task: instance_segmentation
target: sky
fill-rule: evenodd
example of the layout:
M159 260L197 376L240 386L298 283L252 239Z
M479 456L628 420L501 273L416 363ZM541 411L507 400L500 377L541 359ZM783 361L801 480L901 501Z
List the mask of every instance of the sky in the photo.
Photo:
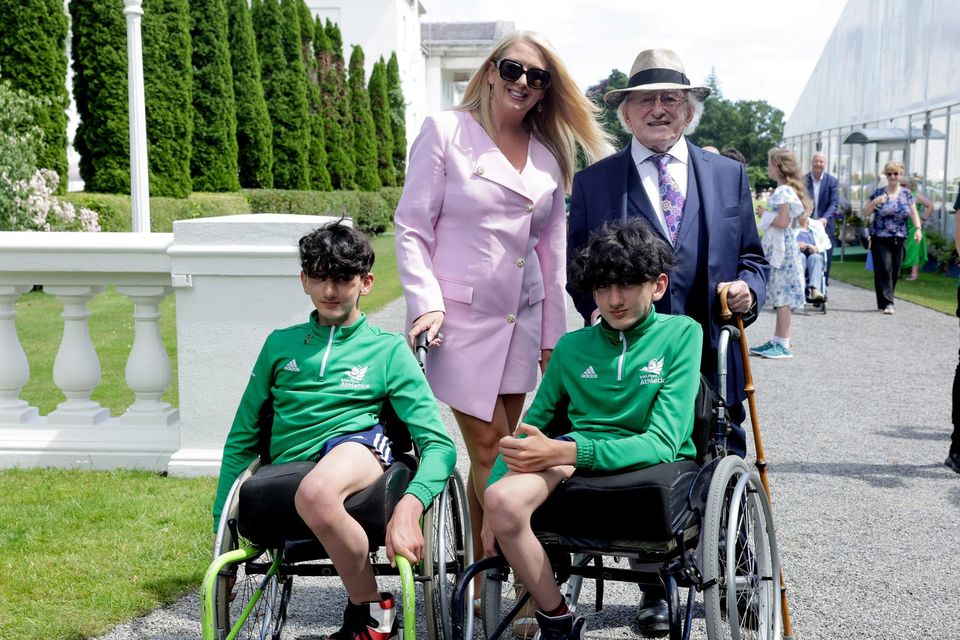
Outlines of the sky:
M426 10L421 22L513 20L516 28L540 32L551 42L583 90L607 77L614 67L627 74L637 54L644 49L668 47L680 54L691 82L701 85L714 68L722 95L729 100L764 100L790 115L843 10L847 0L808 0L804 2L776 0L673 0L658 3L647 0L597 0L590 2L567 0L420 0Z

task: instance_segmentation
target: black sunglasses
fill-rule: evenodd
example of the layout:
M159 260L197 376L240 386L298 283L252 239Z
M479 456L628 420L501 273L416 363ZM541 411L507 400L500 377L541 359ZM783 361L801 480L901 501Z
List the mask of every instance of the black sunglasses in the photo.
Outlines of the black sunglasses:
M526 69L518 62L508 59L502 59L496 63L501 78L506 81L511 82L516 82L522 75L526 74L527 78L527 84L531 89L542 90L546 88L549 84L551 75L549 71L538 68L532 68Z

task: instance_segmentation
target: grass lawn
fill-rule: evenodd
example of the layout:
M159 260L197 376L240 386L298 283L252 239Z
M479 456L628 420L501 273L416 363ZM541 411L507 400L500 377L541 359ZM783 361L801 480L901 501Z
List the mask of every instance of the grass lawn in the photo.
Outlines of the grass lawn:
M907 281L901 277L896 286L896 298L912 302L951 315L957 310L957 279L940 274L926 273L921 272L917 281ZM831 278L870 290L874 289L873 272L867 271L863 260L849 260L841 262L835 258L832 267Z
M145 472L101 472L34 469L0 471L0 556L5 567L0 585L0 637L22 640L74 640L104 633L112 626L168 602L198 585L210 560L212 533L210 510L215 483L213 478L179 479Z
M75 640L101 634L117 623L131 619L198 587L209 561L213 535L210 511L215 485L215 478L170 478L146 472L101 472L42 469L0 470L0 556L5 567L0 585L0 637L22 640ZM18 337L30 363L31 378L20 397L47 414L64 398L52 382L52 369L63 331L62 306L55 297L39 291L23 295L16 304ZM124 382L124 369L133 337L133 304L112 289L90 301L89 331L101 363L102 381L91 396L118 416L135 398ZM396 265L393 234L375 237L375 285L361 306L371 314L401 295ZM177 406L175 303L171 295L161 306L160 331L171 359L174 377L165 399Z

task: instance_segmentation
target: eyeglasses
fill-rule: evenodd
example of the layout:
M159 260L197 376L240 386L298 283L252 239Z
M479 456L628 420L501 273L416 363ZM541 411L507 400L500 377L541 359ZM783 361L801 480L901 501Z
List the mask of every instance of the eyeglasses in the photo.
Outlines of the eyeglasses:
M902 174L899 172L886 172L886 174L885 175L889 177L895 176L899 176Z
M526 74L528 87L535 90L544 90L550 83L551 75L549 71L542 69L533 67L526 69L518 62L508 59L502 59L496 63L501 78L506 81L511 82L517 82L522 75Z
M629 99L629 101L644 110L652 109L658 100L663 108L668 111L675 111L682 103L686 102L686 96L681 92L662 93L644 92L633 95Z

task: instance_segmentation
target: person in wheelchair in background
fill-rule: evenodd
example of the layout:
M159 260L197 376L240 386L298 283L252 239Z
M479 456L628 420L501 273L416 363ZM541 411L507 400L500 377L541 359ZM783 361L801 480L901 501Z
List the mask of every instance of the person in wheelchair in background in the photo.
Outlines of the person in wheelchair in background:
M674 260L672 249L639 217L607 225L592 235L586 247L573 259L572 284L580 291L592 291L601 315L600 323L567 334L560 339L528 414L512 436L504 438L485 493L484 551L493 556L496 542L518 578L527 586L538 606L536 617L544 640L583 637L584 619L570 613L555 581L549 558L530 527L531 515L559 485L579 470L614 472L640 469L662 463L695 458L696 450L692 436L695 400L699 389L702 327L689 317L657 314L652 304L664 295ZM572 428L569 434L554 438L543 432L557 412L566 406Z
M274 414L269 442L270 458L274 464L296 461L316 461L316 465L301 481L295 497L296 511L324 547L342 579L348 598L341 630L329 636L338 640L386 640L398 634L394 596L379 591L370 563L368 536L359 523L344 510L346 498L374 483L392 462L390 443L378 418L387 399L419 448L421 464L390 519L386 532L386 551L391 564L397 554L415 563L423 556L424 540L419 521L422 513L442 490L454 467L456 451L443 426L434 397L404 338L369 325L359 306L360 297L369 293L373 284L374 251L364 233L338 221L304 236L299 242L302 287L315 307L308 322L273 331L267 338L255 364L226 441L213 512L215 530L233 481L258 457L261 433L257 424L266 403Z
M805 264L805 274L806 296L807 300L814 303L821 303L825 300L826 288L825 270L827 266L827 252L832 248L832 244L825 230L821 219L811 219L809 213L803 213L798 220L798 226L796 230L797 243Z

